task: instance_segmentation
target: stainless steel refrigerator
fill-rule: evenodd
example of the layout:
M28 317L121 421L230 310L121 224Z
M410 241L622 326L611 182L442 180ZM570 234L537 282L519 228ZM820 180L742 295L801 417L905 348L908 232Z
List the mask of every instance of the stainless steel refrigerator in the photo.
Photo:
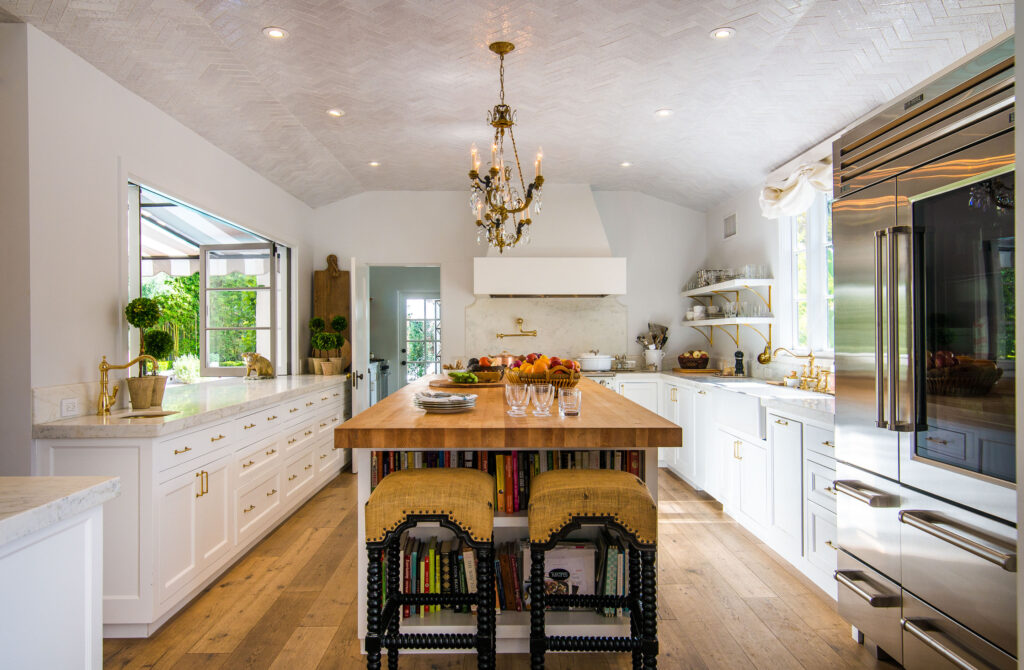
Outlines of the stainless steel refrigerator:
M909 668L1016 668L1016 550L1015 411L1014 65L1012 37L958 68L945 72L841 137L834 145L835 195L833 206L835 284L837 512L839 551L839 611L869 642Z

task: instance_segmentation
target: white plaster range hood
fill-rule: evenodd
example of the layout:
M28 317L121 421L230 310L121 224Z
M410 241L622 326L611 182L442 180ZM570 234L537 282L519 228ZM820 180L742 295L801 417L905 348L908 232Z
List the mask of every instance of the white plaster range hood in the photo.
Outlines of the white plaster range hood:
M496 297L547 296L598 296L626 294L626 258L612 257L606 233L589 185L551 185L544 188L543 212L532 226L530 244L507 250L502 255L495 249L489 249L487 257L474 258L474 294Z

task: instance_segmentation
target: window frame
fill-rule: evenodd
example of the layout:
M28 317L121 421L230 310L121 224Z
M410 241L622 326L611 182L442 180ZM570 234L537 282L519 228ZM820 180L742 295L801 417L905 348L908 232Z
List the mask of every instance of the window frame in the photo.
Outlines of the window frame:
M411 363L432 363L436 365L438 372L427 372L423 374L438 374L441 369L441 357L438 351L441 345L441 338L424 339L423 342L433 342L435 346L435 361L414 361L409 357L408 321L436 321L441 328L442 320L439 304L437 319L409 319L406 305L408 299L419 299L427 301L436 301L440 303L440 294L436 292L400 291L398 297L398 323L400 324L398 336L398 349L402 354L402 386L411 383L408 377Z
M789 313L786 325L788 329L788 346L798 353L806 354L812 351L817 355L828 357L834 356L834 344L829 345L829 300L834 305L834 280L832 293L828 292L828 278L827 267L828 249L833 248L833 242L827 239L826 227L831 217L832 194L822 191L817 193L813 204L801 215L806 215L807 227L806 255L807 259L807 293L805 297L798 296L798 264L796 260L797 223L801 214L779 218L780 230L783 235L783 258L787 259L785 278L789 285L788 307ZM807 344L800 344L799 305L804 299L807 304ZM831 330L834 337L834 323Z
M270 344L268 353L258 352L267 357L276 370L278 366L277 355L278 312L277 305L277 277L279 270L279 263L277 246L274 242L250 243L203 245L199 246L200 292L199 300L200 376L211 377L245 376L246 366L226 367L209 365L208 334L212 331L252 331L269 330ZM222 288L211 288L207 285L209 252L234 251L253 251L262 249L268 251L272 266L269 273L270 279L268 287L248 287L244 289ZM270 325L265 327L208 327L208 312L207 295L209 291L238 291L240 290L265 291L269 293L270 303L269 307Z

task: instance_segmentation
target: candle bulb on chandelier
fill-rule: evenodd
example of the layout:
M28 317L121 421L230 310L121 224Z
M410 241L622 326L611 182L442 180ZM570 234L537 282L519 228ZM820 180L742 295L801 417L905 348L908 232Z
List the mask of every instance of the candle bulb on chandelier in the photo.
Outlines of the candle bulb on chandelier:
M535 176L538 177L542 176L542 163L543 153L542 148L539 147L535 164Z
M497 167L497 144L493 142L492 146L491 157L491 163L492 167Z
M478 165L478 151L477 147L474 142L471 146L471 169L476 170Z

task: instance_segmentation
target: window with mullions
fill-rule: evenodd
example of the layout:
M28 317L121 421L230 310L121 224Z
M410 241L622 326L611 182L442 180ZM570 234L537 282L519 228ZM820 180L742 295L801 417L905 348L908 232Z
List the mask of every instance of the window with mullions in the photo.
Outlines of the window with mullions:
M819 193L808 210L794 217L784 217L781 221L790 235L792 255L792 343L796 349L830 352L834 349L834 284L831 197L824 193Z
M404 320L403 332L406 363L406 381L411 382L427 374L438 374L441 370L441 325L440 318L441 312L440 299L436 297L419 297L403 296Z

